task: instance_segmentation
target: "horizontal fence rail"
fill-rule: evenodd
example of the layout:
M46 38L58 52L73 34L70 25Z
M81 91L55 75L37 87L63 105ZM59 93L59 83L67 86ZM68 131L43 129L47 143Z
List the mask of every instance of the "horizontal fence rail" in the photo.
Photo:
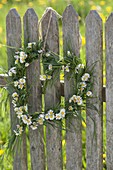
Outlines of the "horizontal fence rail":
M90 108L90 110L86 104L86 158L87 170L102 170L103 168L103 102L106 102L107 110L107 119L106 123L107 129L107 169L112 170L113 164L113 126L113 116L112 112L113 108L113 85L113 64L112 60L113 50L112 46L113 36L113 14L110 15L106 23L105 28L106 54L107 73L106 88L103 84L103 28L102 21L98 13L92 10L86 18L86 64L89 66L96 62L94 73L95 79L93 92L96 96L96 99L92 98L89 103L94 103L97 101L95 105L98 109L98 112ZM49 125L45 128L41 127L37 130L32 131L30 128L29 131L30 158L31 160L30 165L32 170L60 170L64 169L69 170L82 170L82 123L80 119L68 120L68 118L65 122L66 129L70 128L70 124L73 126L74 132L66 131L63 137L62 134L62 124L59 125L59 128L54 128ZM38 42L40 33L45 43L45 48L48 47L52 51L58 54L60 50L59 39L59 28L57 15L54 10L50 9L45 12L41 20L41 30L39 27L38 17L33 8L31 8L26 11L22 21L18 13L14 8L10 10L6 18L7 45L13 47L20 48L22 45L22 23L23 21L24 37L23 36L25 48L28 42ZM81 39L79 27L78 15L72 6L68 5L62 15L63 51L64 56L69 49L78 57L80 57ZM31 113L42 110L42 98L41 83L39 79L41 72L41 63L39 59L30 65L27 70L27 89L33 84L30 90L30 95L28 101L29 107L28 109ZM60 74L57 82L52 88L48 86L44 99L44 109L48 109L49 107L61 102L61 96L66 100L73 94L73 85L77 83L72 78L69 82L65 73L64 82L60 82ZM24 133L22 138L21 151L19 153L15 146L16 153L13 157L13 170L28 170L28 163L27 159L28 155L27 149L26 134ZM17 122L15 114L11 102L10 103L10 113L12 130L15 129ZM15 50L7 47L8 63L8 67L11 68L13 61L13 57ZM7 83L7 77L0 76L0 87L4 87ZM66 157L66 162L64 160L62 152L62 141L64 140L66 145L65 149ZM93 120L95 122L94 126Z

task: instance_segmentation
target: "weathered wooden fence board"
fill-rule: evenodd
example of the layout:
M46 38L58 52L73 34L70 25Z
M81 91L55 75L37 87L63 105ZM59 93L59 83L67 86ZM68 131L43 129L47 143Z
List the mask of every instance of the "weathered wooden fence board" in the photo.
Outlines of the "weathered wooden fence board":
M111 14L107 20L106 23L105 31L106 35L106 122L107 128L106 126L107 140L107 170L109 170L113 169L113 138L113 13L111 13Z
M27 70L27 86L29 90L30 94L28 101L28 107L29 113L33 113L37 111L41 111L42 105L42 96L41 89L40 74L40 59L38 59L38 60L32 63ZM44 152L44 144L42 138L43 140L43 127L38 127L38 130L33 130L29 128L30 145L31 157L31 164L32 170L43 170L45 169ZM24 43L26 47L27 45L27 43L30 42L37 42L38 40L38 18L34 10L32 9L28 9L24 16Z
M87 139L86 143L87 153L87 170L102 170L102 156L103 152L102 149L103 143L102 141L103 135L102 111L103 107L102 102L102 78L103 80L102 71L103 71L102 66L102 60L103 62L102 53L102 38L103 40L102 31L102 21L100 17L96 11L90 11L90 12L86 19L86 51L87 65L90 66L94 64L95 62L94 75L94 83L93 94L98 98L94 99L95 98L90 99L90 103L87 104L87 129L86 127L87 133ZM88 107L91 104L95 104L95 105L98 110L99 111L93 110L94 109Z
M66 157L67 155L66 162L66 169L69 170L81 170L82 168L82 138L81 125L81 121L77 119L72 119L74 120L68 120L66 121L66 125L67 129L71 129L72 132L71 132L67 130L66 133ZM78 15L75 11L71 5L69 5L65 10L63 14L62 23L63 21L63 39L64 55L65 57L66 52L69 51L73 52L75 55L79 56L80 43L79 30ZM64 95L66 100L69 100L69 97L73 96L74 90L73 88L75 83L72 78L69 82L67 79L67 77L65 74L65 77L64 82L65 80L64 87Z
M47 156L47 162L48 170L62 170L62 139L61 130L61 126L60 124L58 128L54 128L50 125L49 124L46 128L46 138ZM42 35L43 39L50 50L58 54L59 52L59 34L58 23L56 15L52 10L48 10L46 14L43 16L42 23ZM58 79L52 87L50 86L48 86L46 91L45 98L45 109L47 109L54 106L59 103L60 103L60 74Z
M8 14L6 18L6 25L7 41L7 45L13 47L20 48L21 46L21 20L19 15L15 9L11 9ZM15 146L15 151L14 160L13 169L16 170L27 170L27 160L26 143L26 138L25 133L23 136L21 148L21 149L20 153ZM13 64L14 60L14 53L16 49L12 48L7 48L8 62L8 68L11 68ZM16 117L13 107L12 103L10 102L10 108L11 122L12 130L16 129L17 120ZM9 100L11 101L13 100Z

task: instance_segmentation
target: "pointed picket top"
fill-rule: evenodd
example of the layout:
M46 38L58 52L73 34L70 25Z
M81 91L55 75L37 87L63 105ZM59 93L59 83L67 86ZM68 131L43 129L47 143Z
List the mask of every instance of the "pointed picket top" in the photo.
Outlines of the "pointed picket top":
M15 8L14 8L10 9L10 10L7 15L6 18L10 16L14 17L15 18L20 18L20 16Z
M68 52L68 50L74 53L78 56L79 56L80 49L81 43L80 45L80 41L79 26L78 15L74 9L72 5L68 5L70 6L67 6L63 14L62 20L63 26L63 38L65 39L64 44L64 54L65 54L67 50Z
M57 16L55 12L55 11L50 8L51 9L47 9L47 10L43 16L41 20L42 34L43 40L45 44L44 46L48 46L48 47L50 50L56 52L54 53L59 53L59 47L58 49L59 40L58 36L55 36L59 34L58 25L58 21Z
M110 23L111 24L110 22L113 20L113 11L108 17L106 21L106 24Z
M91 10L87 16L86 19L87 24L88 22L92 21L91 20L94 20L100 23L102 22L102 20L100 16L96 10ZM93 21L91 22L95 22Z
M75 10L72 5L68 5L64 11L63 14L63 18L66 18L67 21L67 16L69 21L73 16L74 16L77 21L78 21L78 15L76 11Z
M102 20L99 15L95 10L92 10L88 15L86 18L86 52L87 66L90 67L95 64L94 70L93 71L93 75L95 78L95 80L93 86L92 92L96 98L91 98L90 101L91 102L87 101L87 106L93 103L96 107L98 110L98 112L87 107L86 108L86 125L87 123L86 130L87 137L86 140L86 154L87 170L92 170L90 169L97 170L102 170L103 165L102 162L102 156L103 150L102 146L103 138L102 133L103 135L102 116L103 112L102 111L102 91L103 83L102 81L103 77L102 72L103 64L102 66L103 56L102 58L103 49L102 51L103 45L103 31ZM94 131L96 132L94 138ZM93 122L94 120L95 124L94 126ZM89 115L90 113L90 117ZM92 120L91 118L92 116ZM97 146L98 144L98 148Z
M21 35L20 37L21 33L21 20L20 16L16 10L15 8L12 8L9 12L6 17L6 23L7 39L7 44L11 46L18 47L20 46L21 42Z
M24 16L24 31L25 29L24 34L24 41L25 47L29 41L30 42L36 41L37 43L38 39L38 17L36 13L33 8L29 8L26 12Z

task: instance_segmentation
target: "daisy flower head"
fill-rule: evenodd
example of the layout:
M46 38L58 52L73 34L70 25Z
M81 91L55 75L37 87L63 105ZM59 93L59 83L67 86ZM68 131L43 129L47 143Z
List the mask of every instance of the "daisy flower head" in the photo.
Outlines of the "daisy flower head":
M44 119L44 114L40 114L38 119L37 122L39 125L43 125Z
M77 103L78 105L82 105L83 104L82 97L78 96L77 97Z
M56 120L58 120L62 119L62 117L61 113L57 113L59 114L56 114Z
M32 130L36 130L38 125L37 124L36 122L33 122L30 126Z
M41 81L45 81L46 79L46 75L40 75L40 79Z
M89 77L90 79L90 74L89 73L85 73L82 77L82 79L81 77L82 81L88 81Z
M89 91L85 94L89 97L92 97L92 93L93 92Z
M66 114L65 109L64 108L60 110L61 117L64 118Z
M68 72L70 71L69 68L68 64L65 68L65 71Z

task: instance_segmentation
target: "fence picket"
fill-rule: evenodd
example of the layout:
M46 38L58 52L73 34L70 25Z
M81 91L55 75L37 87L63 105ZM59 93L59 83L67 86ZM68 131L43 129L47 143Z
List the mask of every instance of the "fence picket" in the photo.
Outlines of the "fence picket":
M62 170L62 140L61 129L61 125L59 125L59 128L54 128L51 126L49 124L46 128L46 138L47 156L47 162L48 170ZM46 46L52 51L56 53L59 53L59 36L58 23L57 18L55 14L52 10L48 10L42 19L42 36L44 41L46 41ZM47 109L54 106L58 103L60 103L60 79L58 79L56 83L52 87L48 86L46 91L45 98L45 109Z
M82 138L81 125L81 121L77 119L72 119L74 120L68 120L66 121L66 125L67 129L71 129L72 132L71 132L67 130L66 133L66 157L67 155L66 162L66 169L69 170L81 170L82 168ZM80 42L79 26L78 19L78 15L75 11L73 7L70 4L65 10L63 14L62 23L63 21L63 38L64 56L68 50L74 53L77 57L79 56ZM75 82L74 82L72 78L69 82L67 79L65 74L64 93L65 99L67 100L72 96L74 91L73 86Z
M40 75L40 60L38 59L39 60L35 61L32 63L31 64L27 70L27 86L29 90L30 88L30 95L28 101L28 105L29 113L33 113L37 111L41 111L42 105L42 100L41 87L41 83L39 79ZM43 170L45 169L44 156L44 152L43 133L43 127L38 127L38 130L33 130L29 128L29 136L30 144L31 160L31 164L32 170L36 170L40 169ZM24 16L24 43L26 47L27 45L27 43L30 42L37 42L39 37L38 36L38 18L34 10L32 8L27 10Z
M106 84L106 122L107 144L107 169L110 170L113 168L113 151L112 153L113 145L113 97L113 86L112 88L113 80L113 44L112 46L113 40L113 13L111 13L111 14L108 18L106 22L105 28L106 38L105 37L106 41L106 81L107 79Z
M19 15L16 10L17 9L11 9L8 14L6 18L6 26L7 42L7 46L15 47L16 48L20 48L21 46L21 20ZM17 145L16 143L15 152L16 154L13 156L14 160L13 165L13 169L20 170L27 170L27 159L26 142L26 136L24 132L22 139L21 150L22 151L18 151ZM11 122L11 126L12 132L15 128L16 130L17 120L13 107L12 102L11 104L12 99L10 99L10 112ZM14 60L14 56L15 52L16 49L12 48L14 49L8 47L7 49L8 61L8 68L11 68L13 64Z
M87 115L86 113L87 119L86 117L87 125L87 129L86 127L87 135L86 143L87 155L87 170L92 170L90 169L97 170L102 170L103 166L102 165L102 153L103 155L102 147L103 143L102 141L103 135L103 131L102 112L103 108L102 99L102 88L103 84L102 61L102 38L103 40L102 33L102 21L100 17L97 12L92 10L88 15L86 18L86 51L87 65L90 66L95 63L94 74L94 82L93 95L97 97L96 99L94 98L90 99L90 103L96 104L95 105L98 110L98 112L88 107L90 105L88 102L87 107ZM95 125L94 123L95 121Z

